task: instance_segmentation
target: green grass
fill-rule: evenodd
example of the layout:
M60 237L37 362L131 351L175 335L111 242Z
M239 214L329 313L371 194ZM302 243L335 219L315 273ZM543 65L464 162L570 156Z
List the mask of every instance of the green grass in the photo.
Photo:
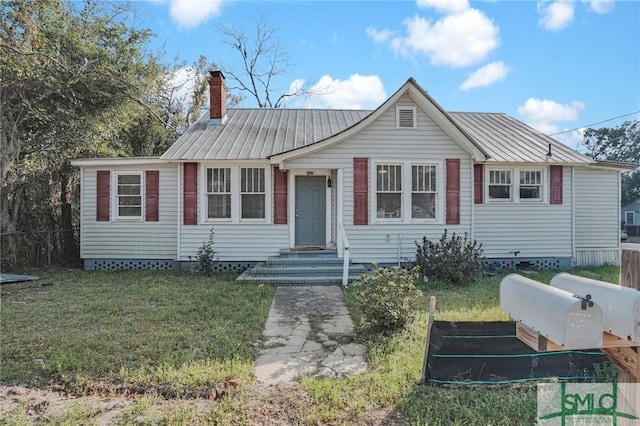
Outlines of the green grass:
M252 363L256 350L254 343L260 340L263 327L274 292L273 287L237 285L231 275L208 277L188 273L150 272L89 272L70 270L45 273L40 281L2 286L2 345L0 350L2 383L40 385L51 380L61 383L72 391L80 391L98 379L147 387L170 382L175 392L194 392L230 378L250 381L253 373Z
M506 273L488 277L478 283L465 288L449 288L436 282L422 288L425 295L418 319L404 332L390 336L360 336L369 347L370 371L342 380L324 380L304 378L301 383L319 408L316 420L330 424L357 423L370 411L382 409L401 412L409 424L434 425L526 425L536 424L536 385L498 386L423 386L419 384L422 367L428 317L428 301L430 296L436 296L437 306L436 319L451 321L486 321L509 320L499 309L499 283ZM618 282L619 267L609 267L572 269L570 273L611 282ZM361 320L353 288L345 292L345 299L357 323ZM558 271L526 273L530 278L547 283Z
M157 393L138 398L121 412L116 424L241 424L250 419L255 390L245 384L253 382L253 361L274 291L270 286L235 285L232 275L216 275L210 278L188 273L138 272L108 273L60 270L42 274L42 281L2 287L1 333L2 343L0 350L2 382L44 386L50 381L78 394L93 394L102 380L116 395L121 386L155 389ZM301 406L297 420L299 424L359 424L367 422L377 413L392 416L369 424L387 424L398 417L413 425L535 425L536 403L536 385L490 386L423 386L419 384L427 329L429 295L437 298L436 319L454 321L487 321L508 319L499 309L498 288L504 274L495 274L467 288L450 288L434 282L423 286L424 297L417 320L405 331L388 336L365 334L354 288L347 289L344 294L357 326L356 333L350 338L367 344L370 371L343 379L301 378L301 387L311 400L311 406ZM73 406L57 417L46 419L46 424L91 424L95 410ZM199 415L185 398L201 397L212 389L221 389L225 396L216 402L207 414ZM611 282L618 282L619 267L576 268L570 273ZM0 423L30 424L23 406L10 413L0 413ZM547 283L557 271L526 273L531 278ZM239 379L242 385L236 388L224 384L230 378Z

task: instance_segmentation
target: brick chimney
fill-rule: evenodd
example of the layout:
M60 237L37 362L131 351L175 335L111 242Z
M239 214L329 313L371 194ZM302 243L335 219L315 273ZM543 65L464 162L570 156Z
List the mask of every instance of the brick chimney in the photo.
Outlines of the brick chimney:
M221 124L226 114L226 96L227 90L223 73L218 70L210 71L211 76L208 81L210 88L210 120L215 124Z

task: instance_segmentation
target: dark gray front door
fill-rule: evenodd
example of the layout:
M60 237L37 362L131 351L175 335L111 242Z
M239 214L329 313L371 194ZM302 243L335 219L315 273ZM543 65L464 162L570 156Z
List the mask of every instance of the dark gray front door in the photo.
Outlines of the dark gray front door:
M296 218L295 227L295 246L308 246L310 245L322 246L326 245L326 179L324 176L297 176L295 186L295 197L296 207L295 214Z

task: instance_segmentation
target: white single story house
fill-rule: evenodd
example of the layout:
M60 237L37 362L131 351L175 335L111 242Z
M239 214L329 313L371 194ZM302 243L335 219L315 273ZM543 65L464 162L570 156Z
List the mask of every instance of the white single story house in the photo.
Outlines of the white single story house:
M175 269L191 264L213 227L218 268L240 270L277 254L283 249L314 246L336 251L341 258L348 247L353 263L393 264L412 260L423 236L436 240L445 232L467 235L483 244L484 255L495 265L510 265L515 257L539 269L619 263L621 173L629 169L628 165L592 160L504 113L446 112L411 78L376 110L261 109L225 108L226 88L222 72L213 71L210 80L210 110L158 158L97 158L72 160L81 170L81 256L87 269Z

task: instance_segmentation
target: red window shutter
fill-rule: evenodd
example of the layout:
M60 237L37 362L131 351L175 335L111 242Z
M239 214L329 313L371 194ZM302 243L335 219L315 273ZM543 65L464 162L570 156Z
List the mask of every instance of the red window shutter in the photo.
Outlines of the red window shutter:
M354 188L354 225L368 225L368 158L353 158Z
M110 221L110 171L97 171L97 190L96 213L96 221Z
M563 204L563 166L557 165L551 165L550 168L550 204Z
M197 163L184 163L183 190L183 221L185 225L197 225L197 169L198 171Z
M274 186L274 224L287 224L287 197L288 193L287 182L287 171L281 171L277 166L273 168Z
M483 174L484 166L481 164L474 164L474 204L483 204L483 191L484 193L483 184L483 178L484 180Z
M446 159L446 224L460 224L460 159Z
M159 221L159 171L147 170L145 178L145 199L146 221Z

